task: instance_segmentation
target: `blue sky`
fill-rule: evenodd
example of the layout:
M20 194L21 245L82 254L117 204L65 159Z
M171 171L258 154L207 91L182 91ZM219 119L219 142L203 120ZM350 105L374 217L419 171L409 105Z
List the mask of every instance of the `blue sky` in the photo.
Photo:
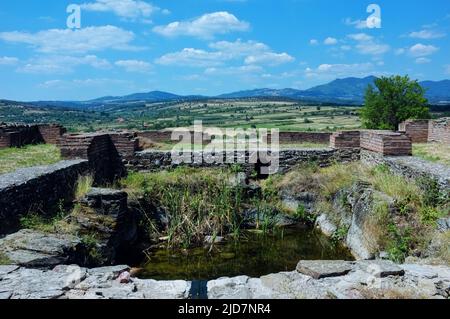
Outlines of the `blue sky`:
M122 95L130 93L160 90L181 94L196 94L211 95L246 89L267 87L304 89L339 78L354 76L405 74L421 80L439 80L450 78L450 0L373 0L369 1L355 0L340 1L324 0L126 0L18 0L10 1L4 0L0 6L0 98L20 100L82 100L107 95ZM69 4L81 5L81 29L68 29L66 9ZM381 28L368 28L366 20L371 15L365 10L373 2L381 8Z

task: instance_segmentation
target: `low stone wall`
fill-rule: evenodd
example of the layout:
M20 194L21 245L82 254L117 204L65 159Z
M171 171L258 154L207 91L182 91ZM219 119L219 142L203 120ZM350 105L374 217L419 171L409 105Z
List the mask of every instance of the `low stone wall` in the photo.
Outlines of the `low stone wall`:
M1 175L0 182L0 234L12 233L16 231L20 228L20 218L32 211L44 215L50 215L53 209L61 200L66 203L73 200L74 191L79 176L89 173L90 168L87 160L73 160L71 161L62 161L54 165L34 167L17 170L13 173Z
M360 146L360 140L361 132L359 131L340 131L342 132L337 132L332 134L330 138L330 146L333 148L359 148Z
M450 144L450 118L441 118L443 119L434 120L429 122L429 132L428 141L431 142L438 142L443 143Z
M379 154L373 152L362 150L361 153L361 162L372 165L381 165L379 164L387 165L393 173L403 176L410 179L417 180L424 177L433 179L437 182L442 193L450 199L450 167L440 164L434 163L414 157L384 157Z
M187 159L191 164L185 164L172 160L171 151L145 150L147 151L138 152L133 159L128 160L126 165L128 169L136 171L157 171L176 167L181 165L185 165L193 167L225 167L232 164L226 164L227 153L223 152L218 156L222 159L221 163L215 163L209 164L208 160L213 154L200 152L192 152L187 155ZM336 162L346 163L359 160L359 149L338 149L325 148L321 149L303 149L281 150L279 153L279 162L280 172L285 172L299 164L314 162L321 167L328 166ZM244 169L250 171L257 170L262 166L267 166L267 164L261 163L253 164L249 163L250 154L247 152L234 152L230 156L234 158L234 162L242 165ZM200 159L197 163L194 159ZM203 157L207 161L202 161Z
M367 150L382 154L388 156L412 156L412 144L410 139L405 134L396 132L386 131L361 131L361 148Z
M409 120L402 122L399 126L399 131L404 133L411 139L412 143L425 143L428 141L429 133L429 120Z
M280 144L294 144L299 143L297 144L305 143L324 144L328 144L330 140L331 133L311 132L279 132L279 140ZM271 141L270 135L269 133L268 141Z
M110 134L98 133L100 134L72 135L65 135L60 141L61 154L63 158L70 159L88 159L92 171L95 172L94 179L96 185L108 184L113 182L117 179L126 175L126 171L123 165L121 156L119 154L113 142ZM116 140L122 139L117 136L114 136ZM128 147L126 150L122 149L123 152L128 151Z

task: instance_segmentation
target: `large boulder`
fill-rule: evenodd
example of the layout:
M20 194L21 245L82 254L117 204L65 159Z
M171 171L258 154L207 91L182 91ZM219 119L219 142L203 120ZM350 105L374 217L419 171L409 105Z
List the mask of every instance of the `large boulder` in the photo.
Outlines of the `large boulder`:
M368 185L364 183L356 183L351 189L347 198L348 203L351 206L352 216L350 225L346 239L346 244L356 259L360 260L369 259L374 259L379 250L378 238L370 231L369 226L375 219L377 212L376 206L381 202L387 204L390 210L394 210L395 204L393 199L384 194L374 190Z

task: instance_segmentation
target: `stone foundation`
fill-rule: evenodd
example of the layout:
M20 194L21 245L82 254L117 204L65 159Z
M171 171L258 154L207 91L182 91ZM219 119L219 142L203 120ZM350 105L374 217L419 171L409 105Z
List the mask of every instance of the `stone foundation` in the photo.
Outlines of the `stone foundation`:
M54 209L62 200L62 204L72 202L77 181L80 175L88 174L90 170L88 161L84 160L74 160L70 161L63 161L53 165L27 168L18 170L13 173L1 175L0 184L0 234L5 234L12 233L20 229L20 218L31 212L49 216L55 211Z
M281 150L279 153L279 162L280 172L285 172L299 164L309 163L313 162L322 167L331 165L336 162L348 163L359 160L359 149L335 149L325 148L323 149L305 149ZM210 153L197 152L189 153L187 156L191 164L185 164L172 161L171 151L165 151L147 150L136 153L134 158L128 161L126 165L128 169L136 171L157 171L176 167L181 165L185 165L195 167L226 167L233 164L226 164L226 153L223 152L218 156L222 159L221 163L214 163L210 164L204 161L197 162L193 159L199 158L203 158L207 159L211 157ZM234 152L234 162L242 165L247 170L252 171L257 168L258 164L249 163L249 152Z

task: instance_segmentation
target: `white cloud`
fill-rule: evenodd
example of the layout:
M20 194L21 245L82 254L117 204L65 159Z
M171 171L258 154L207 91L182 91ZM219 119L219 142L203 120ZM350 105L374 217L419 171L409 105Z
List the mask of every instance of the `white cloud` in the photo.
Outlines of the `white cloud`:
M185 66L198 67L205 67L221 65L225 61L230 59L230 56L225 55L220 52L210 52L203 50L191 48L186 48L181 51L172 53L166 54L156 60L156 64L167 65Z
M181 51L167 54L156 60L156 63L164 65L177 65L199 67L214 67L222 65L226 62L232 60L242 60L246 64L256 64L273 66L291 62L295 60L293 57L286 53L277 53L272 51L269 46L263 43L254 41L248 41L244 42L238 39L236 42L222 41L211 43L208 46L216 51L209 51L191 48L186 48Z
M374 73L374 65L371 63L363 63L359 64L322 64L315 68L305 68L305 76L308 78L333 79L340 77L348 77L352 76L357 77L362 77L370 75Z
M120 60L115 62L115 65L125 69L128 72L144 73L148 73L152 68L151 64L147 62L138 60Z
M346 18L344 22L345 24L349 26L353 26L357 29L366 29L367 27L367 20L353 20L350 18Z
M215 42L209 44L209 47L216 50L234 57L244 56L261 52L266 52L270 51L270 47L263 43L254 41L249 41L243 42L239 39L234 42L224 41Z
M355 34L351 34L347 35L347 37L353 40L358 41L369 41L373 40L373 37L365 33L359 33Z
M213 68L208 68L204 71L205 75L246 75L254 73L259 73L265 71L260 66L252 65L244 65L246 66L230 67L218 68L212 67Z
M256 55L251 55L247 57L246 56L245 63L248 64L261 64L273 66L287 63L292 62L295 60L293 57L286 53L281 53L279 54L271 52L266 52Z
M11 57L3 56L5 57L0 57L0 65L14 65L18 63L19 61L19 59L15 57Z
M370 41L368 42L363 42L356 45L357 50L362 54L367 55L381 55L389 51L390 50L390 46L386 44L382 44L376 43Z
M154 32L166 37L187 36L191 36L199 38L212 38L217 34L224 34L236 31L247 31L250 27L249 23L240 20L232 14L225 11L219 12L209 13L190 21L176 21L164 26L157 26L153 28Z
M337 39L332 37L329 37L325 39L324 42L325 45L334 45L338 43L338 40Z
M424 39L435 39L445 37L446 35L445 33L428 29L409 33L409 37L413 38Z
M90 27L75 30L67 29L54 29L46 30L35 33L31 33L15 31L11 32L0 32L0 39L7 42L27 44L35 48L40 52L51 53L56 53L60 52L69 53L85 53L89 51L96 51L108 49L127 50L138 49L130 45L130 42L133 41L135 36L133 32L124 30L118 27L107 25L108 26Z
M107 12L112 12L118 16L123 18L132 20L141 19L147 22L149 17L156 12L161 11L161 9L149 3L143 1L137 0L97 0L94 2L92 2L81 4L81 8L86 11ZM165 11L163 9L163 14Z
M384 54L390 50L390 46L386 44L380 43L374 39L374 37L369 35L365 33L357 33L355 34L350 34L346 37L357 42L356 48L360 54L368 55L372 55L376 56Z
M309 43L311 44L309 45L318 45L319 43L320 42L316 39L311 39Z
M16 71L21 73L44 74L62 74L69 73L73 72L76 67L81 66L88 66L92 67L96 69L107 69L111 67L111 65L107 60L99 58L94 55L88 55L83 57L63 56L48 56L32 59L25 64L21 66Z
M424 45L420 43L419 43L409 48L409 54L414 57L422 57L431 55L440 49L432 45Z
M431 59L423 57L420 57L418 58L414 61L418 64L426 64L431 62Z

